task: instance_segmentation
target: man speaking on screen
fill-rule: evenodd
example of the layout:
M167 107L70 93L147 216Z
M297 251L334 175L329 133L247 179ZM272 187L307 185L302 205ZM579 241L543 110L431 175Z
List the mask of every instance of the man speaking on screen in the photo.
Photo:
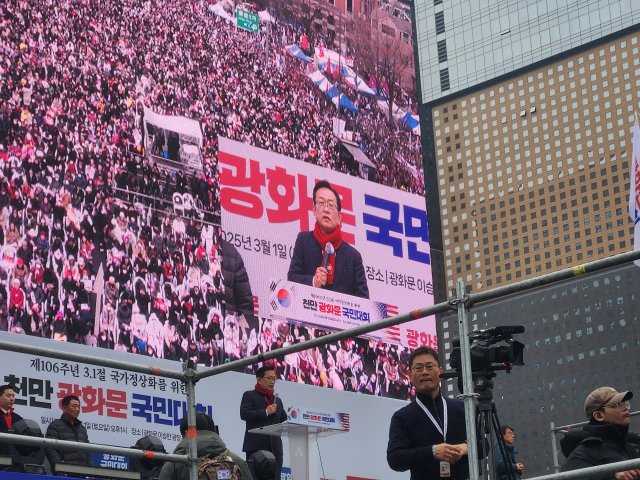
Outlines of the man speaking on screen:
M369 299L369 294L366 277L361 255L356 249L342 240L340 225L341 221L341 201L337 192L327 180L321 180L315 186L313 192L313 212L316 219L316 223L313 231L298 233L288 273L288 280L294 282Z

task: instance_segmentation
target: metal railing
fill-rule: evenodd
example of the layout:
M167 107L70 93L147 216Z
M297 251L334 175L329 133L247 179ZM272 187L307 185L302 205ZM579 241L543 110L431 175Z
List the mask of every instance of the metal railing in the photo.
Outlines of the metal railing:
M199 371L192 362L184 362L182 371L165 369L86 355L0 341L0 350L31 354L152 375L180 380L186 385L188 429L188 455L165 454L89 444L80 444L44 438L33 438L12 434L0 434L0 441L56 448L64 444L79 450L91 452L113 452L135 458L151 458L190 465L190 480L197 480L197 447L195 385L199 380L235 369L361 335L429 316L457 309L460 325L459 332L462 357L463 392L470 463L477 462L477 438L474 417L474 398L468 332L468 311L473 305L545 285L628 263L640 259L640 249L541 276L476 294L467 294L462 280L458 280L456 288L456 299L402 314L379 321L324 336ZM538 477L542 480L568 480L599 473L611 473L640 467L640 459ZM470 468L470 480L480 480L477 466Z

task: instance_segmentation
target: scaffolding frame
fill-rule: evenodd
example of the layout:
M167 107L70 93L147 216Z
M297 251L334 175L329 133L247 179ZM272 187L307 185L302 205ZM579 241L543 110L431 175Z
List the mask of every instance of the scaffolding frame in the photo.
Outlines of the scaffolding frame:
M135 458L150 458L189 465L191 480L197 480L197 441L195 384L205 378L279 357L365 334L432 315L457 310L459 323L463 393L460 397L464 400L467 437L470 480L479 480L474 398L470 352L468 313L474 305L553 283L592 273L631 262L640 259L640 249L550 273L534 278L475 294L467 293L463 280L458 279L453 300L448 301L328 335L224 364L198 371L192 361L183 362L182 371L161 368L82 354L67 352L4 341L0 341L0 350L36 355L180 380L186 385L188 429L188 455L168 454L90 444L84 444L4 433L0 434L0 443L11 442L21 444L56 448L65 447L90 452L120 454ZM541 480L570 480L596 474L609 473L640 468L640 458L573 471L536 477Z

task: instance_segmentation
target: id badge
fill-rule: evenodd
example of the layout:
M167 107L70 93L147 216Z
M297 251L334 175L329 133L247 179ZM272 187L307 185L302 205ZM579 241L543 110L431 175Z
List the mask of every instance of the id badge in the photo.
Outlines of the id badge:
M450 477L451 475L451 466L449 462L445 461L440 461L440 477Z

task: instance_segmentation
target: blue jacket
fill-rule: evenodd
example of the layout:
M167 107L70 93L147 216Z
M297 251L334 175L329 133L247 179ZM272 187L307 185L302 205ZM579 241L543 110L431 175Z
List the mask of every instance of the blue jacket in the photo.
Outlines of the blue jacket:
M267 401L265 396L254 390L244 392L241 403L240 410L240 416L242 420L246 422L246 428L242 452L249 452L263 450L268 450L282 458L282 442L280 437L272 437L264 435L248 433L249 430L276 424L281 423L287 420L287 414L284 409L282 402L279 398L274 399L277 405L276 412L267 417ZM272 443L275 448L272 450Z
M507 464L502 456L498 443L494 444L494 453L496 472L496 477L508 478ZM516 448L512 445L506 445L508 460L511 464L516 480L520 480L521 476L517 469L517 463L515 457L515 455L519 453Z
M411 480L431 480L440 478L440 462L432 455L432 446L443 443L443 436L416 402L412 402L395 413L391 420L387 453L387 460L390 468L396 471L402 471L411 470ZM458 399L447 398L448 419L447 444L458 444L466 442L466 432L464 403ZM430 396L418 394L420 399L436 419L444 419L442 402L444 398L439 394L434 403ZM449 480L465 480L469 478L468 459L465 455L461 460L452 466L452 475ZM478 450L481 457L481 449Z
M323 288L342 293L369 299L369 293L367 281L361 255L354 247L343 241L335 253L335 272L333 285L328 285ZM298 233L288 273L288 281L309 285L313 285L312 281L316 271L323 263L323 251L312 231Z

